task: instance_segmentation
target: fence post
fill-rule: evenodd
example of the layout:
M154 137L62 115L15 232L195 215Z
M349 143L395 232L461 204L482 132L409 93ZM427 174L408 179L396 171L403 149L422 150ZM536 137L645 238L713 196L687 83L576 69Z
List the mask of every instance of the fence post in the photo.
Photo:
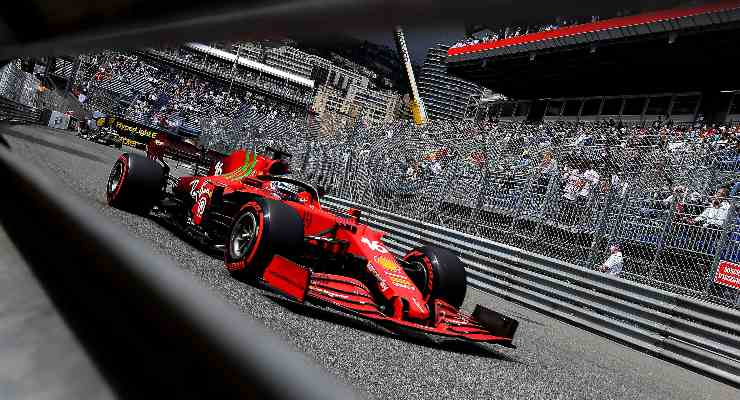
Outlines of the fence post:
M716 246L715 254L707 277L707 282L704 293L706 297L708 295L713 283L713 278L716 272L720 260L727 244L729 236L729 228L734 225L735 216L735 202L733 201L730 205L727 215L723 223L721 236Z
M620 229L623 224L624 220L624 216L627 206L629 202L629 193L625 193L621 202L620 209L617 220L613 225L608 236L611 240L615 237L619 237L621 231Z
M614 195L614 191L610 184L605 203L604 208L600 217L599 225L598 229L592 238L592 242L590 252L585 268L590 269L591 266L595 264L600 241L603 239L609 213L609 211L612 205Z
M708 185L708 188L711 188L714 184L716 180L717 176L717 171L720 166L716 159L714 159L714 158L710 160L711 165L710 166L710 173Z
M525 198L531 188L531 184L534 174L532 174L525 185L521 190L516 202L512 215L512 221L510 227L510 232L513 234L516 230L516 226L517 222L520 217L526 201Z
M656 250L653 258L650 264L649 269L647 276L649 279L653 279L654 272L657 265L659 256L663 250L665 239L669 233L675 213L676 206L678 201L678 196L674 195L666 219L663 224L661 233L656 244Z
M490 184L490 172L487 164L486 164L481 184L474 208L473 208L470 219L471 224L475 228L474 233L480 234L480 225L478 219L481 212L485 204L485 197L486 191Z
M545 220L552 215L551 210L547 206L553 206L553 211L554 209L558 193L560 175L558 174L554 176L550 176L546 190L546 191L543 197L543 204L540 210L539 217L537 220L537 226L533 238L534 240L538 240L541 236L545 226Z

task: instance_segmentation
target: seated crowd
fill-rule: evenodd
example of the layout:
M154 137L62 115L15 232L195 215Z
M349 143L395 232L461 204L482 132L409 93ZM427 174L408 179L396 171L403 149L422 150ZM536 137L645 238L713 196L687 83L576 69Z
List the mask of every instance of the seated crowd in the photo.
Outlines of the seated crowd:
M104 84L109 86L116 82L138 82L128 86L128 93L123 94L128 100L129 104L123 113L125 117L150 125L172 128L187 126L197 130L201 123L201 118L229 115L244 105L259 107L266 111L270 108L281 109L281 103L264 99L258 101L247 92L234 90L230 91L224 84L189 72L164 65L145 61L136 55L112 53L86 55L83 60L82 75L86 74L91 78L73 89L80 93L89 93L99 86ZM263 79L259 85L273 93L296 98L307 93L290 93L278 83ZM206 66L211 72L225 74L229 72L231 66L226 67L223 63L215 62L211 56L212 63ZM238 69L238 79L260 81L257 76L242 69ZM179 55L187 61L194 61L197 55L206 56L200 53L180 50Z
M507 27L494 32L490 31L480 34L470 36L457 42L450 47L455 48L463 47L475 44L489 42L516 37L532 33L551 31L557 29L567 26L580 24L589 21L580 19L567 20L563 19L552 23L537 25L521 26ZM594 22L598 20L598 16L592 16L590 22Z

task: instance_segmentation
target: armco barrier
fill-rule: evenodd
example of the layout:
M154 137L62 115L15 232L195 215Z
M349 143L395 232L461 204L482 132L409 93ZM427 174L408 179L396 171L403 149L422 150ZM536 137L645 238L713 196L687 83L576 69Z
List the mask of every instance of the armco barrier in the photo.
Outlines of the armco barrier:
M22 123L39 123L41 111L31 107L0 97L0 120L15 121Z
M392 213L333 197L327 197L323 203L325 207L336 210L344 210L351 207L362 209L364 222L377 229L387 232L384 242L390 250L399 256L417 245L429 244L447 248L457 253L466 265L471 286L521 304L588 330L613 339L650 354L684 366L734 386L740 386L740 312L678 295L633 282L605 275L554 259L439 226L396 215Z

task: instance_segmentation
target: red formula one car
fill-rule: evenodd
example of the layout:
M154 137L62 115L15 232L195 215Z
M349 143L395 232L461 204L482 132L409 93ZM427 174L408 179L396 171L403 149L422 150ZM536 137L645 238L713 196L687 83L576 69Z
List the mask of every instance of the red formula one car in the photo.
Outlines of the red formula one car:
M466 272L459 258L447 250L428 246L414 249L401 258L394 257L381 242L384 234L360 222L360 211L352 209L338 214L322 209L318 191L309 184L285 176L288 171L288 154L268 149L268 155L260 156L244 150L237 151L212 165L207 176L169 177L169 168L163 159L155 155L151 158L129 153L122 154L113 166L107 185L107 199L111 206L159 216L174 227L207 245L224 252L226 268L236 277L264 284L297 302L321 303L381 323L393 331L413 331L511 347L518 322L478 304L471 316L459 310L467 293Z

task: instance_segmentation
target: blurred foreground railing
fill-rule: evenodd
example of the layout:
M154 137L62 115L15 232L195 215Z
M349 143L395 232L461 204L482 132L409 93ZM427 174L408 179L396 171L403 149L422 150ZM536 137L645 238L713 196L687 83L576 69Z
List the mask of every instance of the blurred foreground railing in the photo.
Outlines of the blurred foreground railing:
M304 356L290 349L271 333L203 288L165 257L154 256L145 244L125 233L53 180L0 144L0 176L5 188L0 199L0 221L64 316L121 397L210 398L329 399L355 398L353 394L322 373Z

